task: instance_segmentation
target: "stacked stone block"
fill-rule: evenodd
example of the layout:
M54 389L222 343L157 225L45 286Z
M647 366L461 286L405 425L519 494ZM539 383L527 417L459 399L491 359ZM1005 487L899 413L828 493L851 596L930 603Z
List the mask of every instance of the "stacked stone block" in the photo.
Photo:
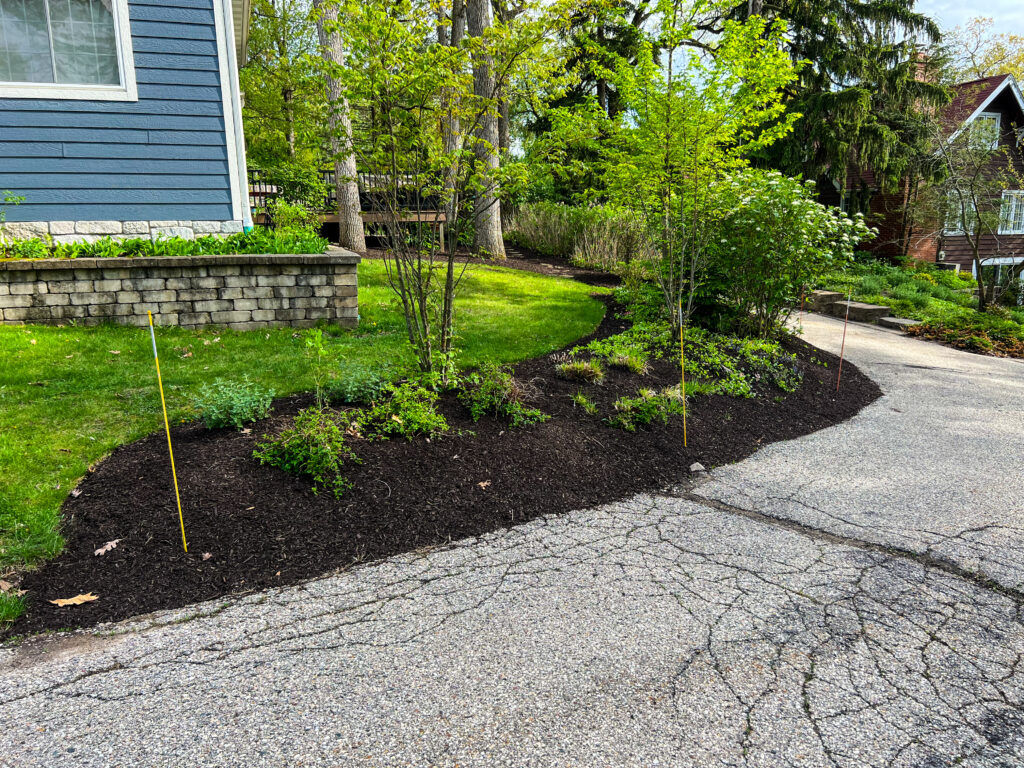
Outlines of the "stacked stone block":
M190 328L215 325L245 330L280 326L307 327L326 322L354 328L358 318L357 254L334 248L323 255L248 255L148 258L98 258L67 260L53 259L0 262L0 319L5 324L33 323L50 324L94 324L105 322L138 325L148 325L148 311L153 313L155 323Z

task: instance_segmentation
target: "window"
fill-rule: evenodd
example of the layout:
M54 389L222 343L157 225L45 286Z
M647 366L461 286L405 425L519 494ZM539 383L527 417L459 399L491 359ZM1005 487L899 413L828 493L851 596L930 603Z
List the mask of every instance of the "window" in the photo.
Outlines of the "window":
M967 195L962 195L955 191L948 192L944 231L945 235L963 235L967 231L973 231L977 222L977 214L972 201Z
M136 92L126 0L0 0L0 98L64 98L136 100Z
M1001 113L984 112L979 115L970 126L970 146L975 149L997 149L999 144L1001 119Z
M1024 191L1014 190L1003 191L1000 221L999 234L1024 234Z

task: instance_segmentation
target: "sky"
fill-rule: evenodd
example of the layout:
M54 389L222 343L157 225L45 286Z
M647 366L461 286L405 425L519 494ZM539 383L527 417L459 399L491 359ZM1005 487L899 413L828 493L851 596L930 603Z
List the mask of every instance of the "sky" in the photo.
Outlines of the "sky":
M994 27L997 32L1024 35L1024 3L1019 0L987 0L983 3L976 3L970 0L919 0L915 5L915 10L932 16L943 29L950 29L958 25L962 25L975 16L985 16L993 18L995 22Z

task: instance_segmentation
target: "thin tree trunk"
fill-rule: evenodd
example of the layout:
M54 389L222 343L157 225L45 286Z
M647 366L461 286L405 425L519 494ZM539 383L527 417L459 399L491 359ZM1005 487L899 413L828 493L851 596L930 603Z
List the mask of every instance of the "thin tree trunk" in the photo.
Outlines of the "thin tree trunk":
M499 147L498 122L491 104L479 121L474 149L481 177L475 194L474 213L475 232L474 252L497 258L506 258L502 235L500 204L497 193L495 176L499 166ZM486 53L480 53L473 57L474 93L478 99L492 101L496 95L492 56ZM492 24L492 9L490 0L467 0L467 24L469 35L479 38Z
M349 105L341 90L341 85L330 72L327 77L329 112L330 143L334 161L339 218L339 242L341 246L357 252L364 252L366 248L363 224L360 214L360 204ZM329 65L342 64L344 58L340 37L334 29L338 18L337 6L323 0L313 0L313 6L318 12L316 22L322 56Z

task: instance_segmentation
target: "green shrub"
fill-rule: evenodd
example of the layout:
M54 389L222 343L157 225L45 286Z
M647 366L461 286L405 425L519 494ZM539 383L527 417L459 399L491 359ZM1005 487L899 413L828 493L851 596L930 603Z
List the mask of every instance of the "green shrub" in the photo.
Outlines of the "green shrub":
M246 377L241 381L230 381L217 378L213 383L202 386L193 401L193 406L199 413L207 428L214 429L230 426L240 430L245 424L265 418L269 415L274 394L273 390L263 388Z
M345 442L345 434L338 422L337 415L324 408L310 407L299 412L292 425L274 437L266 437L257 444L252 455L263 464L273 466L290 473L309 477L313 480L312 490L314 494L326 490L339 499L352 484L343 474L346 461L358 463L358 459Z
M372 439L388 439L399 435L410 440L417 435L434 436L448 431L447 421L436 409L438 394L414 381L409 381L399 385L389 384L384 391L386 398L380 400L370 408L355 413L355 422L359 431L366 437Z
M469 409L474 421L478 421L485 413L508 419L511 426L520 427L547 421L550 417L536 408L527 407L525 403L528 397L528 389L514 377L508 368L486 363L479 371L465 377L458 398Z
M599 383L604 379L605 373L599 361L595 359L573 359L560 363L555 366L557 376L564 379L583 381L589 383Z
M928 304L931 298L929 294L921 291L919 287L912 282L908 281L895 286L890 292L892 298L909 303L913 307L919 309L925 308Z
M293 162L259 168L262 182L276 186L278 199L290 204L298 204L314 211L326 210L328 190L319 170L316 166Z
M270 201L266 207L266 212L274 230L281 232L317 232L320 225L319 214L314 210L310 210L305 204L289 202L282 198L277 198Z
M866 274L860 280L857 292L864 295L872 295L881 294L886 287L886 283L879 276L872 274Z
M191 239L172 237L118 239L106 237L94 242L53 243L51 239L0 240L0 258L63 258L160 257L241 254L268 254L323 253L328 243L314 232L302 230L279 231L258 227L249 231L225 236L212 235Z
M740 333L765 338L776 336L783 331L786 318L798 301L802 291L830 269L850 263L855 246L873 236L859 213L852 220L836 210L817 203L815 184L787 177L775 171L747 170L728 177L712 189L715 203L722 211L717 239L711 243L712 257L711 277L703 290L704 302L722 305L720 321L732 323Z
M353 365L348 367L336 378L330 381L326 388L328 399L332 402L337 402L349 404L374 402L384 394L389 384L387 376L387 369L375 370L362 365Z
M627 211L610 206L571 206L560 203L538 202L521 205L507 234L514 243L548 256L571 259L572 263L580 267L618 272L622 265L637 261L645 261L652 257L651 246L640 221Z
M683 399L677 396L674 397L648 389L639 390L637 398L621 397L614 404L615 414L607 419L608 424L634 433L638 427L647 426L656 421L667 423L671 415L683 413Z

